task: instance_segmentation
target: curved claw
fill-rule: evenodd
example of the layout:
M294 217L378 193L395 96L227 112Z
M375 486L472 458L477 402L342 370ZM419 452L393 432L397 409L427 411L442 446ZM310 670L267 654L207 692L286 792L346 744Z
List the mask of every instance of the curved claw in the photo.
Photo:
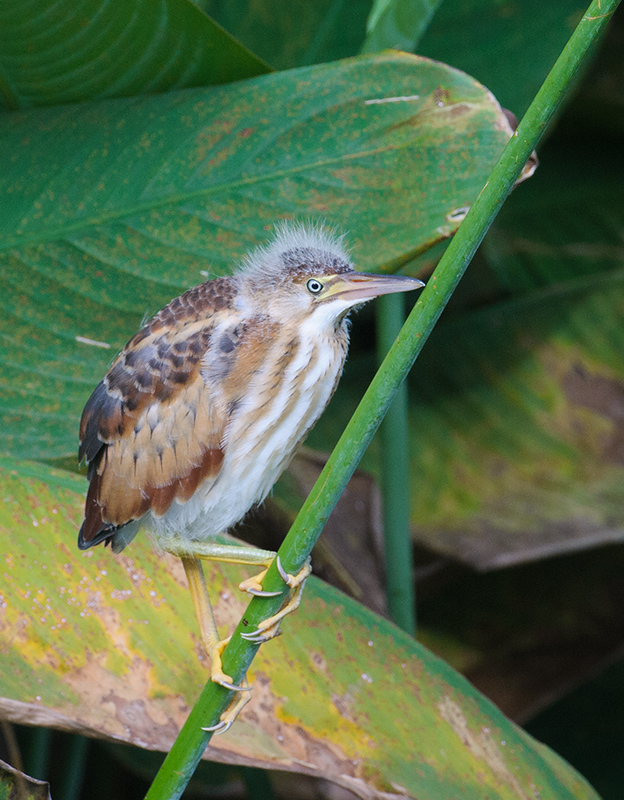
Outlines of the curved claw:
M253 644L261 644L265 643L271 639L282 635L281 630L278 630L274 633L267 635L267 631L259 628L254 631L246 632L240 634L240 637Z
M257 590L250 588L245 591L249 594L259 597L273 597L282 594L282 591L271 591Z
M202 726L202 730L206 732L211 732L217 735L224 733L232 726L234 719L225 721L221 720L213 726Z
M270 597L279 595L282 592L273 592L265 591L262 587L262 582L268 570L264 569L261 573L246 579L239 584L239 589L253 596L264 597Z
M280 555L276 555L276 565L279 573L285 583L289 585L289 580L291 577L284 569L281 563Z
M249 643L258 645L265 644L267 640L262 636L257 636L249 635L245 637L245 638Z
M242 710L251 699L251 695L240 693L234 697L230 704L221 715L219 720L215 725L202 727L203 731L219 735L225 733L231 726ZM239 687L231 687L241 692L249 691L252 687L247 685ZM245 677L245 683L247 682Z
M251 691L252 687L251 685L235 685L235 684L220 680L215 680L213 677L213 681L219 685L227 689L232 691L241 692Z
M296 575L292 575L285 571L281 563L280 556L276 554L276 565L279 573L283 581L291 588L296 588L305 583L306 579L312 573L310 558L308 557L303 567Z

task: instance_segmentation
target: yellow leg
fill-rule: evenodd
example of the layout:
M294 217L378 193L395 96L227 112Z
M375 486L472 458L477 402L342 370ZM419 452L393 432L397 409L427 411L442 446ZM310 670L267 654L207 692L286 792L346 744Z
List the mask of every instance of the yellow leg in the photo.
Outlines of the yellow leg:
M189 542L185 540L171 539L166 542L167 551L179 556L184 562L184 558L207 560L253 566L264 566L263 571L257 575L242 581L239 585L239 589L251 595L264 597L276 596L282 592L267 592L262 589L262 580L276 555L274 551L263 550L249 546L228 545L211 542Z
M280 591L270 592L263 590L262 583L268 568L277 554L271 551L261 550L248 546L225 545L212 542L192 542L182 539L169 539L167 543L167 550L181 557L186 569L205 646L212 659L213 680L228 688L243 692L245 688L232 685L231 678L222 672L220 655L225 645L219 641L207 591L200 559L266 567L261 573L239 583L239 589L256 596L265 597L280 595ZM298 609L305 581L312 571L309 558L296 576L285 572L277 555L277 566L281 576L292 592L279 612L261 622L256 630L240 634L243 638L256 644L261 644L280 634L281 619Z
M262 597L278 596L281 592L267 592L262 589L262 582L273 559L277 557L277 566L283 580L293 591L283 607L278 613L260 623L257 630L241 634L241 636L251 642L261 644L280 634L279 625L280 621L299 607L305 581L311 572L310 559L308 558L302 569L294 576L285 572L275 552L262 550L247 546L222 545L210 542L193 542L193 558L248 565L262 565L266 568L260 573L241 582L238 587L249 594ZM182 555L182 548L189 548L189 543L182 541L178 546L176 542L168 543L168 550Z
M225 732L231 725L244 706L249 701L250 696L246 694L251 688L245 681L244 685L235 685L231 677L223 672L221 656L223 651L229 640L219 640L217 628L207 590L205 579L201 562L194 558L185 555L182 559L190 590L196 615L198 621L204 647L211 660L211 680L229 689L240 693L239 697L235 697L229 707L221 714L220 721L217 725L205 729L220 733Z

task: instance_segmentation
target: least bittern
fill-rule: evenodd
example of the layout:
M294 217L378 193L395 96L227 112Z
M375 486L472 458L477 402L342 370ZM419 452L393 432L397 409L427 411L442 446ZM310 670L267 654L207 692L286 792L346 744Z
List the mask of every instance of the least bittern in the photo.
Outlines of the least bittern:
M415 278L355 273L339 238L322 228L282 227L273 243L252 253L233 276L213 279L193 288L171 301L129 341L87 402L81 419L79 458L87 460L90 485L77 545L82 549L104 542L120 553L143 526L161 548L182 558L205 648L211 658L212 681L243 693L249 686L236 686L221 668L221 653L228 640L219 640L200 559L259 565L265 571L239 585L248 594L263 596L262 579L276 553L233 545L217 544L213 539L239 521L251 507L263 500L330 399L340 378L348 348L348 311L381 294L412 290L424 284ZM279 612L246 637L259 644L277 635L282 618L297 607L309 565L292 577L278 567L292 594ZM215 728L226 731L248 696L242 693Z

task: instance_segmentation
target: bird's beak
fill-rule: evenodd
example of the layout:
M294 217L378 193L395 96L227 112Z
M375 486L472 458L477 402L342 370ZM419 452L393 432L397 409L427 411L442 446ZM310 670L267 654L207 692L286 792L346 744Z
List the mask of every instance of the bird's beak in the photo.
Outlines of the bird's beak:
M404 276L372 274L354 272L338 275L336 280L326 293L325 297L339 297L346 300L356 302L364 302L380 295L409 291L421 288L425 285L421 280Z

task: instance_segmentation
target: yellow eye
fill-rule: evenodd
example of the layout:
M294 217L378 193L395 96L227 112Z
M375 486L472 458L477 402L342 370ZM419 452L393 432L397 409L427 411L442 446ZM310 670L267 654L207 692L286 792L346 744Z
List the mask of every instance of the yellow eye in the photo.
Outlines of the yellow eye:
M320 293L323 288L323 284L316 279L311 279L306 282L306 287L311 294L316 295Z

